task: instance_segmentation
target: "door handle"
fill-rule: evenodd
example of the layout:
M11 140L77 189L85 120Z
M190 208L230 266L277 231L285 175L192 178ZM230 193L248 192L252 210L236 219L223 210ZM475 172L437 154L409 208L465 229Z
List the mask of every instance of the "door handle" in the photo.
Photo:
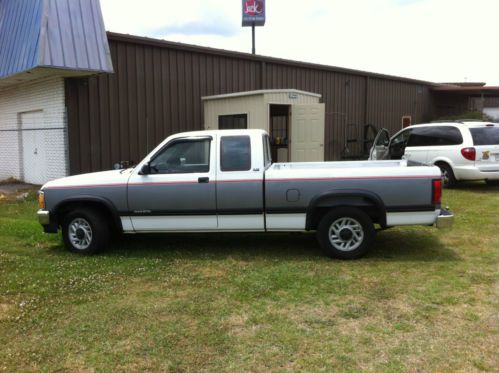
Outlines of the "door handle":
M209 177L199 177L198 179L198 183L209 183Z

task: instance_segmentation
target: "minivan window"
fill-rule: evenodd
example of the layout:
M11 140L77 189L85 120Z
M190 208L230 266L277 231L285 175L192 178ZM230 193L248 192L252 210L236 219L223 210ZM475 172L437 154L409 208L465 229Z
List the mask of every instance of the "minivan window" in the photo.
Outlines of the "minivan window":
M491 127L470 128L470 130L473 140L474 145L499 145L499 126L489 126Z
M415 127L412 131L407 144L408 147L429 146L459 145L463 143L463 139L460 131L458 128L450 126L436 126L432 127L421 127L419 128Z
M221 171L246 171L251 169L251 155L250 136L223 136L221 139Z

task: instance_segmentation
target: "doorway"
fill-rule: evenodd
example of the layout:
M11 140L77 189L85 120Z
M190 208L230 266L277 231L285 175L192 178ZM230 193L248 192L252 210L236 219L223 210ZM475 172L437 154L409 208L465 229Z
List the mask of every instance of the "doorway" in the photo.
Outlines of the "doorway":
M289 145L290 105L270 104L269 107L269 131L270 139L272 160L279 162L289 162Z
M46 152L43 125L43 110L28 112L19 114L20 122L22 169L22 180L31 184L42 184L46 182Z

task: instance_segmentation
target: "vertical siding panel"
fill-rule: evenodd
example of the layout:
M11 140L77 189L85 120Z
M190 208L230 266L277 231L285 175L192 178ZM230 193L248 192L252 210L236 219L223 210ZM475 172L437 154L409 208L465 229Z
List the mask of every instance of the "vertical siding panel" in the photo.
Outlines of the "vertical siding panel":
M162 141L164 137L163 133L164 123L162 104L163 88L162 80L161 57L161 52L159 48L153 48L153 69L154 89L153 96L155 121L154 126L154 144L158 144Z
M147 148L150 149L154 148L157 143L155 137L155 122L156 122L154 106L154 79L155 81L153 66L153 60L152 53L153 47L147 45L144 49L145 82L145 96L146 116L146 120L144 124L145 129L146 133L146 139Z
M178 83L177 60L177 51L170 51L169 55L170 67L169 65L170 79L170 88L169 90L171 94L170 98L171 118L171 127L170 129L172 133L178 132L179 125L179 121L178 98L179 98L178 91Z
M139 153L140 155L144 155L153 148L149 147L148 149L147 138L147 132L146 93L146 85L145 70L146 72L145 62L144 47L139 45L135 46L135 73L137 88L137 103L136 101L137 108L137 138Z
M140 161L139 148L139 142L138 133L140 125L137 108L138 101L137 92L137 82L138 84L136 60L137 47L134 45L127 45L126 48L127 64L126 69L126 73L128 85L127 97L128 117L128 127L130 146L130 157L127 159L136 162Z
M171 134L172 121L171 114L172 109L170 105L171 97L170 85L169 83L170 77L168 65L169 65L169 51L162 49L160 57L161 69L161 78L162 90L163 94L161 98L163 114L162 133L162 137L165 138Z
M97 77L93 77L88 80L89 104L88 108L89 112L89 136L90 140L88 146L90 150L90 170L99 169L101 165L101 153L100 140L99 105L99 101L97 81Z
M109 84L110 114L110 134L111 162L114 164L120 160L120 143L119 112L118 87L118 73L117 72L109 75ZM112 43L110 47L114 66L118 69L118 62L117 49L118 43Z
M101 155L101 163L99 169L108 169L112 167L110 143L111 136L110 133L110 121L109 110L110 106L109 91L109 75L101 75L98 77L99 101L99 125L101 129L99 142Z
M117 48L118 60L118 87L119 117L119 123L120 135L119 139L120 149L119 160L130 160L130 147L128 121L128 102L127 98L128 86L127 73L126 48L126 44L119 43Z
M79 128L78 134L80 143L84 146L80 146L80 160L81 172L85 173L91 171L91 154L89 145L90 141L89 128L90 124L89 111L88 79L80 81L78 85L78 104L79 108L78 115Z

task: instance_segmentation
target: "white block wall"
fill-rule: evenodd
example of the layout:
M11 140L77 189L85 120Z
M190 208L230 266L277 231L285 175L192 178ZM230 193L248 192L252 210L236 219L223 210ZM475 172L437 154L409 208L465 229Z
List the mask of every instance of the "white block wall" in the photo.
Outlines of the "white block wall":
M44 157L43 182L68 175L67 131L65 111L64 78L57 77L30 82L0 90L0 181L11 177L22 180L24 174L22 156L22 135L20 119L21 113L39 110L43 110L43 122L40 131L44 140L46 151ZM61 129L43 130L43 128L65 128Z

